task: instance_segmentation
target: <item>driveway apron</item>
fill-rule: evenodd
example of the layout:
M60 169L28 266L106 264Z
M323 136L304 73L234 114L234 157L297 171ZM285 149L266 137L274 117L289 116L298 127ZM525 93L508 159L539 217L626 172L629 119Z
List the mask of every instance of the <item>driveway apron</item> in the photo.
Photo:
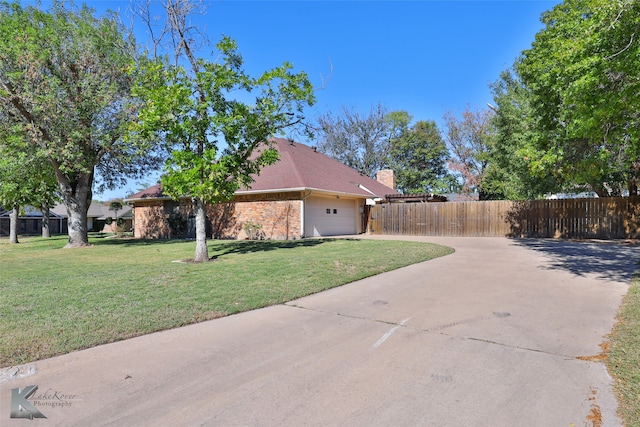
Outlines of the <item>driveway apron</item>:
M386 273L284 304L85 350L25 365L0 370L0 426L33 424L10 416L11 404L26 400L48 418L36 418L33 425L54 426L179 426L283 426L620 426L611 380L598 354L614 324L616 313L637 265L637 248L625 244L491 238L404 238L442 244L456 248L454 254ZM31 384L39 387L28 399L23 394Z

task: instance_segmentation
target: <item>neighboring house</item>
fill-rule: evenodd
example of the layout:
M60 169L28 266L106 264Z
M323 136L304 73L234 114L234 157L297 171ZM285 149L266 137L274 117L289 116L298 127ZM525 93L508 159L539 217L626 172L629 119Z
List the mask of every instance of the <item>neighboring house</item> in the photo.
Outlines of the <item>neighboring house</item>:
M116 212L109 209L109 204L93 201L90 205L87 214L87 229L90 231L116 232ZM117 217L121 220L120 231L131 231L133 224L133 211L131 206L124 203L122 209L117 211ZM67 219L67 212L64 204L58 204L51 211ZM107 218L113 218L112 224L106 224Z
M249 189L238 189L232 202L212 205L207 208L209 230L207 234L215 238L244 239L252 225L256 227L261 238L280 240L299 239L305 237L360 234L366 230L368 206L390 194L398 194L395 190L395 174L387 169L378 173L378 180L371 179L306 145L280 138L274 138L273 142L280 155L278 162L263 169ZM124 200L134 206L134 236L140 238L193 237L195 232L190 200L187 196L177 202L164 195L160 183Z
M116 213L108 208L110 207L99 202L92 202L89 208L87 216L87 227L89 231L116 232ZM42 233L42 211L31 206L26 206L21 209L22 213L19 217L18 234L27 234L34 235ZM56 204L50 211L49 218L50 234L66 234L68 231L68 216L66 208L63 204ZM120 231L131 231L133 224L133 212L132 207L125 204L117 213L117 217L121 220ZM9 215L11 211L6 211L0 208L0 235L9 235L10 221ZM113 218L113 222L106 225L107 217Z
M37 235L42 233L42 211L31 206L26 206L22 208L18 218L18 234L27 235ZM49 216L49 226L50 234L62 234L67 232L67 215L61 216L51 210ZM13 210L6 211L0 207L0 236L9 235L10 229L10 214Z

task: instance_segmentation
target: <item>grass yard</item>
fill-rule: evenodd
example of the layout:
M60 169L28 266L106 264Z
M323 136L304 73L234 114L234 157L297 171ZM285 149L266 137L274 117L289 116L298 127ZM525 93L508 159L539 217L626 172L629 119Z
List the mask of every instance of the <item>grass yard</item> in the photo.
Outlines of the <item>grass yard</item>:
M20 244L12 245L0 239L0 367L16 365L106 343L280 303L390 270L452 253L452 248L416 242L348 239L313 239L297 241L209 241L209 253L216 261L201 264L173 262L193 257L195 242L93 238L91 247L65 250L66 236L47 238L22 238Z
M606 353L607 357L606 361L608 370L615 380L614 388L616 393L619 406L618 411L626 426L640 426L640 279L638 275L632 282L623 302L619 315L618 321L611 334Z

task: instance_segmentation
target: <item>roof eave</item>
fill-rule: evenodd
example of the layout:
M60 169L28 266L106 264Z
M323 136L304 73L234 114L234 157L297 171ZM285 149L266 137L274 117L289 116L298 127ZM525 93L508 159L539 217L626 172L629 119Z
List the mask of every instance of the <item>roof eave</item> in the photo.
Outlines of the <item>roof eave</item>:
M130 203L142 201L158 201L171 200L171 198L167 196L163 196L161 197L151 197L131 198L127 198L123 199L123 202L128 203ZM186 197L181 197L184 198Z
M288 192L303 192L310 191L328 195L338 195L356 198L375 199L384 199L385 196L379 196L367 190L363 190L371 194L365 194L353 192L340 191L309 187L295 187L293 188L278 188L263 190L239 190L234 193L237 195L245 195L268 194ZM132 203L146 201L158 201L171 200L171 198L166 196L161 197L153 197L133 198L123 199L124 202L128 203ZM188 196L184 196L180 199L188 198Z

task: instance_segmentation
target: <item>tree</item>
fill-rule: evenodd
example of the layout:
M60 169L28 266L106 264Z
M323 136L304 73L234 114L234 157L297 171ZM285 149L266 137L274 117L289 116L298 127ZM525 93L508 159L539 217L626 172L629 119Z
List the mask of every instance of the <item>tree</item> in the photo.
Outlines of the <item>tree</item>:
M318 147L320 151L369 177L375 177L376 172L386 166L389 150L390 131L393 121L388 119L386 109L380 104L370 108L370 113L366 117L356 110L351 110L345 107L342 108L342 116L335 116L329 112L320 116L317 121L321 136Z
M640 103L640 46L637 41L637 24L640 19L640 3L620 0L566 0L541 16L546 27L538 33L531 48L525 51L515 66L524 84L531 93L531 107L536 119L538 137L536 141L538 151L546 153L534 159L533 166L574 185L588 185L601 196L621 194L625 186L631 194L637 194L640 165L640 123L639 119Z
M10 243L18 243L18 220L20 208L30 204L43 210L43 237L49 237L48 220L48 210L55 200L56 183L52 170L39 153L30 150L25 136L20 130L19 126L11 125L6 114L0 114L0 119L3 123L3 131L0 135L0 206L12 209L10 217Z
M396 171L398 189L405 193L439 193L448 192L450 186L448 181L449 173L446 167L446 163L448 156L448 151L436 123L432 121L418 121L411 127L405 126L398 136L392 139L389 154L389 166Z
M532 95L529 90L522 82L516 70L505 70L497 81L491 87L496 105L491 107L496 113L493 119L495 130L495 137L489 151L489 162L491 166L483 182L485 190L491 194L510 200L536 199L546 194L561 191L563 187L562 179L539 167L535 160L545 155L536 144L540 140L536 115L532 112L531 99Z
M115 200L109 203L109 210L110 210L114 211L116 227L116 232L119 236L120 234L120 222L118 218L118 211L122 209L123 208L123 204L120 200Z
M66 206L69 218L69 237L67 247L88 245L87 213L92 197L92 188L98 175L100 189L113 188L127 177L139 177L156 166L157 156L150 155L151 141L139 141L133 144L123 141L126 125L137 112L130 102L132 79L129 72L137 55L134 39L118 23L114 14L98 19L88 7L66 9L63 3L55 2L49 12L32 7L23 8L17 3L4 3L0 5L0 106L28 138L32 150L47 159L54 172L62 199Z
M19 156L13 155L8 157L6 147L0 146L0 205L11 211L9 216L10 220L10 225L9 242L13 244L19 243L18 236L18 220L20 207L25 204L28 197L28 189L21 180L25 176L20 172L24 170L22 167L26 156L23 154Z
M12 210L10 218L10 243L18 243L18 219L20 209L28 204L41 209L43 214L42 237L50 237L48 222L49 209L55 200L55 194L56 184L51 171L47 167L42 168L42 160L26 152L18 152L7 150L7 147L0 144L0 205Z
M490 151L495 132L492 122L494 112L489 110L479 110L473 113L468 106L463 112L460 120L451 111L444 114L445 128L445 142L451 153L449 164L450 169L460 174L463 183L462 190L467 193L477 192L481 201L492 197L484 186L484 181L490 167Z
M138 120L131 129L131 139L162 139L171 151L162 179L163 192L175 198L190 196L196 220L196 247L194 261L200 262L209 260L206 242L206 204L228 201L241 186L248 187L263 167L277 161L278 154L269 141L270 137L303 122L303 108L314 103L313 89L305 72L292 73L292 65L287 62L254 78L243 71L243 60L233 39L224 36L215 46L220 58L214 61L196 57L197 42L202 40L196 29L188 24L191 14L196 11L195 5L187 0L169 0L164 3L166 15L161 32L170 42L173 61L167 56L154 55L150 60L140 64L141 71L135 91L140 100ZM140 15L153 31L154 24L147 6ZM154 50L162 45L162 38L155 38ZM245 103L241 99L253 98L251 103Z

